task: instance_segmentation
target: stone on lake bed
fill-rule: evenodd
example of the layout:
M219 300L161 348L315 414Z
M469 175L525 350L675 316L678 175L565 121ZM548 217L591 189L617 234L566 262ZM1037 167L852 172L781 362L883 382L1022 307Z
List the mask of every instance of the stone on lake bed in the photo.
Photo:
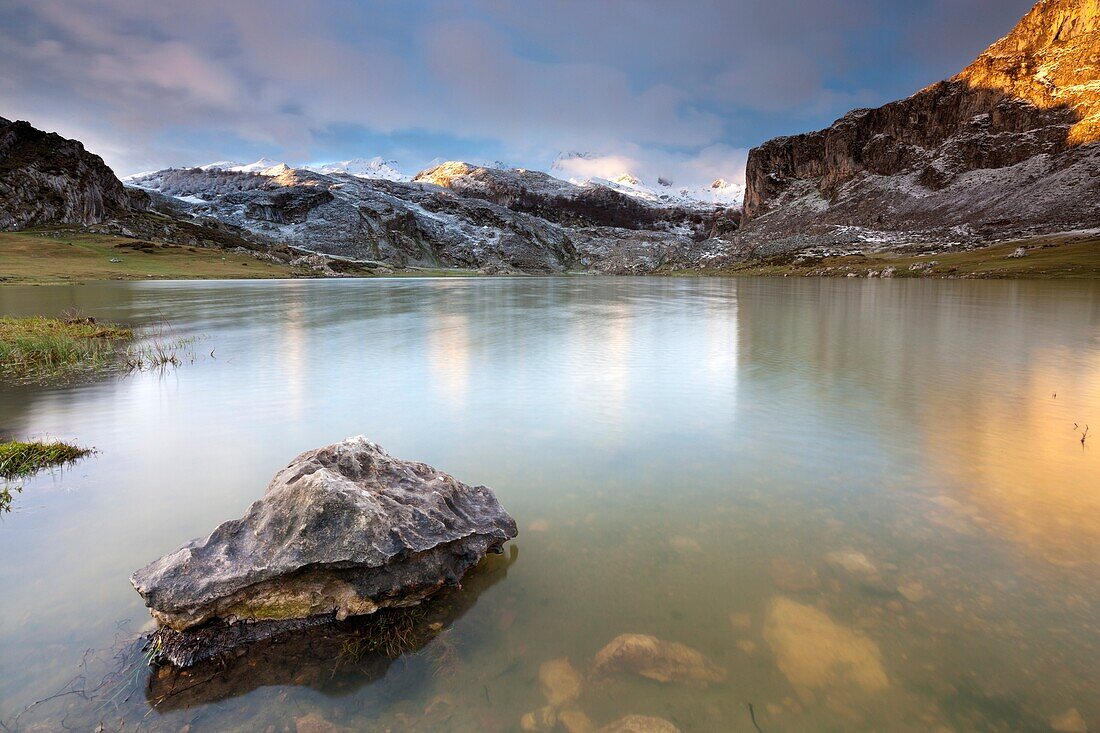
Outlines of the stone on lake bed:
M487 486L471 487L425 464L398 460L362 436L301 454L274 477L262 498L250 506L243 518L225 522L205 538L194 540L132 574L131 581L160 625L182 633L212 623L321 621L371 613L385 607L412 607L444 586L454 585L489 552L501 552L502 544L517 535L516 524Z
M579 698L582 690L582 684L581 677L566 657L545 662L541 665L538 676L541 691L549 704L556 709Z
M775 654L779 668L802 697L815 688L826 688L873 693L888 689L889 682L883 667L881 651L873 640L854 630L841 625L817 608L780 596L772 600L764 626L764 637Z
M622 634L614 639L596 654L593 666L593 676L597 677L614 673L632 673L661 682L680 682L704 686L712 682L723 682L726 677L726 670L713 663L702 653L683 644L665 641L649 635L637 634Z
M838 575L870 591L889 595L896 589L886 581L879 569L865 554L854 550L828 552L824 558L827 565Z
M567 733L594 733L596 726L585 713L575 708L563 710L558 714L558 725Z
M820 587L820 582L816 570L804 563L796 562L784 557L777 557L772 560L770 567L770 573L773 581L778 589L789 592L817 591Z
M1071 708L1063 713L1052 718L1051 723L1052 730L1062 733L1088 733L1088 727L1084 719L1080 713L1076 708Z
M638 715L628 715L600 729L598 733L680 733L680 729L670 722L660 718Z
M554 729L557 724L557 715L552 705L548 705L528 713L522 716L520 723L521 730L530 732L545 731L550 731Z

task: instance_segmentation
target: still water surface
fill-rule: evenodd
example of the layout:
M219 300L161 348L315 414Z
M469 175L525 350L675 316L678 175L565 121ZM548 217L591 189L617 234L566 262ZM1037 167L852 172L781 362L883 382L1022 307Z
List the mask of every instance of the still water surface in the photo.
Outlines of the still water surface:
M1064 283L574 278L528 279L124 283L42 288L0 287L0 314L57 313L69 308L195 340L182 367L57 388L0 387L0 432L70 439L99 451L73 468L30 480L0 524L0 718L12 729L236 730L518 731L521 716L546 704L538 680L540 664L564 656L584 674L599 649L621 633L641 633L692 646L726 671L726 681L703 687L621 674L587 682L576 706L599 726L632 712L665 717L685 732L753 731L749 703L762 731L1039 731L1080 718L1100 730L1100 284ZM149 617L126 578L134 569L244 511L274 473L299 452L362 433L399 457L426 461L469 483L490 485L521 526L510 554L466 582L440 636L419 652L366 664L335 642L269 649L180 694L162 698L132 642ZM1073 425L1092 422L1096 437L1082 445ZM74 689L23 714L35 700Z

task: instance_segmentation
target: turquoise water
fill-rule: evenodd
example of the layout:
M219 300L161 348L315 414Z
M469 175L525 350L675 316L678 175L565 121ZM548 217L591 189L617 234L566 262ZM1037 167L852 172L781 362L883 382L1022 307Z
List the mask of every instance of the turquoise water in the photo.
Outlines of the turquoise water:
M752 731L749 703L763 731L1047 730L1078 715L1093 729L1100 721L1100 442L1079 442L1085 423L1100 433L1100 283L749 279L519 279L117 283L56 287L0 287L0 314L58 313L73 307L102 319L130 322L166 340L193 337L180 367L59 387L0 386L0 433L70 439L98 451L74 467L28 480L0 525L0 721L17 730L290 730L328 723L340 731L512 731L525 713L547 705L537 677L544 662L565 657L585 680L575 707L599 726L631 713L661 716L685 731ZM395 659L350 659L342 632L252 651L233 667L194 678L186 691L149 677L135 640L149 617L126 578L134 569L244 511L278 470L299 452L363 433L398 457L426 461L469 483L490 485L520 525L510 556L479 571L439 612L445 628L425 646ZM692 646L726 673L709 685L653 681L629 671L590 676L598 650L625 632Z

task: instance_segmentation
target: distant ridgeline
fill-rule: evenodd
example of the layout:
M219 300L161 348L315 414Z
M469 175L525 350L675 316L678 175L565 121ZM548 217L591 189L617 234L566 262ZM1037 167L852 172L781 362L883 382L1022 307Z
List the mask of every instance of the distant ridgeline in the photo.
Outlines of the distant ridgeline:
M409 180L381 161L353 161L316 168L292 168L284 164L222 165L163 170L120 181L99 157L87 152L79 142L37 130L26 122L0 122L0 229L13 230L46 225L78 225L106 233L195 246L239 248L288 261L312 252L397 267L456 267L492 273L556 273L574 269L639 275L670 266L690 266L714 246L714 236L737 229L740 207L668 193L656 195L634 183L568 182L537 171L489 168L453 162L434 167Z

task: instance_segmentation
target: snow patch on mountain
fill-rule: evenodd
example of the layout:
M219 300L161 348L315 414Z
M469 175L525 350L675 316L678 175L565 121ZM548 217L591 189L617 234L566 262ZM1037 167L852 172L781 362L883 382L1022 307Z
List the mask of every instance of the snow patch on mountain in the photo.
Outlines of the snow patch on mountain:
M266 175L277 175L287 168L286 164L266 157L262 157L253 163L243 164L230 161L219 161L198 166L201 170L221 170L230 172L251 173L256 173ZM279 168L281 165L283 168L275 172L267 173L273 169Z
M343 174L370 179L380 179L401 182L408 182L412 177L400 171L397 167L397 162L393 160L386 160L379 156L367 159L361 157L343 161L313 165L302 166L304 169L323 174Z
M628 173L624 173L612 179L597 177L570 177L566 179L575 185L582 186L602 185L635 198L659 205L670 205L694 208L739 207L743 200L745 188L743 184L737 184L718 179L709 186L700 188L677 187L670 179L660 178L657 187L648 186L637 177Z
M670 205L691 208L740 207L744 197L745 185L720 178L705 186L677 186L671 176L657 175L654 185L650 185L641 177L626 169L631 161L607 156L598 156L588 152L568 151L558 154L550 167L552 174L579 186L601 185L641 200L660 205ZM596 171L606 170L617 165L621 166L620 172L614 175L597 175Z

